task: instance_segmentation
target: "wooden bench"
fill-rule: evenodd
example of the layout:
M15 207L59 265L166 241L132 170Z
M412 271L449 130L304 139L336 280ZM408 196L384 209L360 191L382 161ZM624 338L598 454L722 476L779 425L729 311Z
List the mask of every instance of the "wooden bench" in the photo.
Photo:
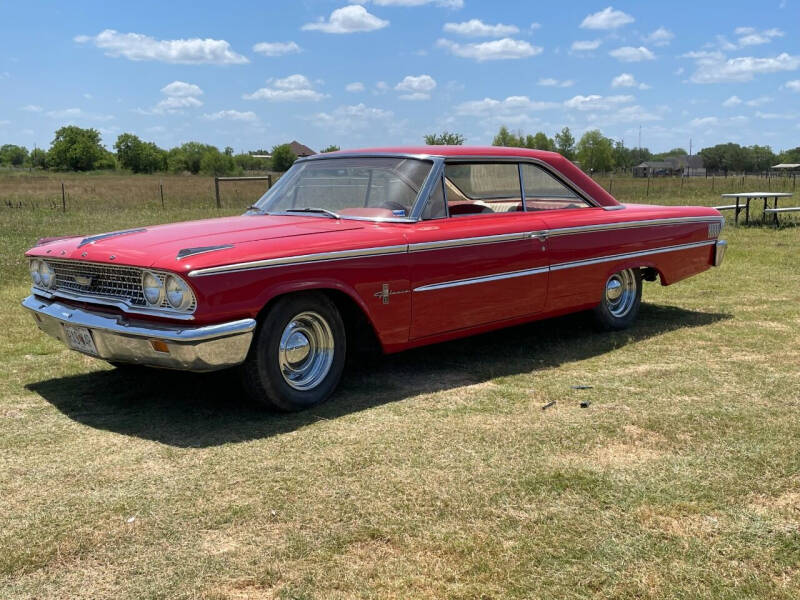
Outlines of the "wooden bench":
M769 214L773 214L774 224L777 226L779 222L778 219L779 214L784 213L796 212L800 212L800 206L794 206L796 207L773 208L767 208L763 210L765 217Z

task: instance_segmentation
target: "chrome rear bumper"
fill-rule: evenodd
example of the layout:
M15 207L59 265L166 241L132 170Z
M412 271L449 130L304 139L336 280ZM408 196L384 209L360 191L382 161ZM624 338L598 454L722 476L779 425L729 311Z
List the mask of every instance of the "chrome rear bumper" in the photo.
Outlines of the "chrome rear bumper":
M715 244L714 261L714 266L718 267L722 264L725 254L727 247L727 241L723 240L717 240Z
M124 316L90 311L31 295L23 300L22 306L32 312L39 329L67 344L64 325L87 328L90 332L99 358L110 361L131 363L157 367L201 372L218 370L242 363L246 358L256 325L255 319L245 319L224 323L196 327L131 320Z

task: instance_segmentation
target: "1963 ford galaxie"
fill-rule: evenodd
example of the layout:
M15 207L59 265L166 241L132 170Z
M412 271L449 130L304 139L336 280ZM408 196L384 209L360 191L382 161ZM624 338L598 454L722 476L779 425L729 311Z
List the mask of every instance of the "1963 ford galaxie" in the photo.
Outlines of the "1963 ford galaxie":
M557 154L516 148L431 146L337 152L301 159L245 215L119 231L93 236L44 240L27 252L34 287L22 305L32 312L40 329L66 343L70 348L112 362L205 372L240 365L246 389L258 401L283 410L297 410L321 402L333 392L343 372L346 354L373 338L388 353L571 312L591 309L604 329L625 329L637 318L644 280L668 285L722 263L726 243L718 239L724 220L714 208L622 205L568 160Z

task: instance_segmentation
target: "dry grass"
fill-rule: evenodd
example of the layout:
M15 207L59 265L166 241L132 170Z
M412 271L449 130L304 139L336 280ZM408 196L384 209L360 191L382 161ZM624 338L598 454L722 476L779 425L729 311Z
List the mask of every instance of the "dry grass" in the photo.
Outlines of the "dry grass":
M28 292L22 250L40 235L93 231L209 215L204 208L147 207L112 212L1 209L0 317L5 334L0 339L0 598L204 598L209 600L316 598L797 598L800 593L800 518L798 514L800 347L800 272L796 269L800 227L726 229L730 247L725 266L668 288L648 285L638 325L626 332L597 335L579 315L389 357L368 368L349 370L338 394L326 405L298 415L265 414L243 403L234 379L224 374L200 376L156 372L146 378L127 375L69 351L39 333L17 303Z

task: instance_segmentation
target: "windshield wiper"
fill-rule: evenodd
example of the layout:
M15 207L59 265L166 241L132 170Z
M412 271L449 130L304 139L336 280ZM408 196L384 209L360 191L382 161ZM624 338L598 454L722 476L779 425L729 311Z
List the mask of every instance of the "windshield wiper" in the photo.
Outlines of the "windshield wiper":
M315 207L304 207L302 208L293 208L287 209L283 212L300 212L317 213L321 213L336 219L341 219L340 215L333 211L327 209Z

